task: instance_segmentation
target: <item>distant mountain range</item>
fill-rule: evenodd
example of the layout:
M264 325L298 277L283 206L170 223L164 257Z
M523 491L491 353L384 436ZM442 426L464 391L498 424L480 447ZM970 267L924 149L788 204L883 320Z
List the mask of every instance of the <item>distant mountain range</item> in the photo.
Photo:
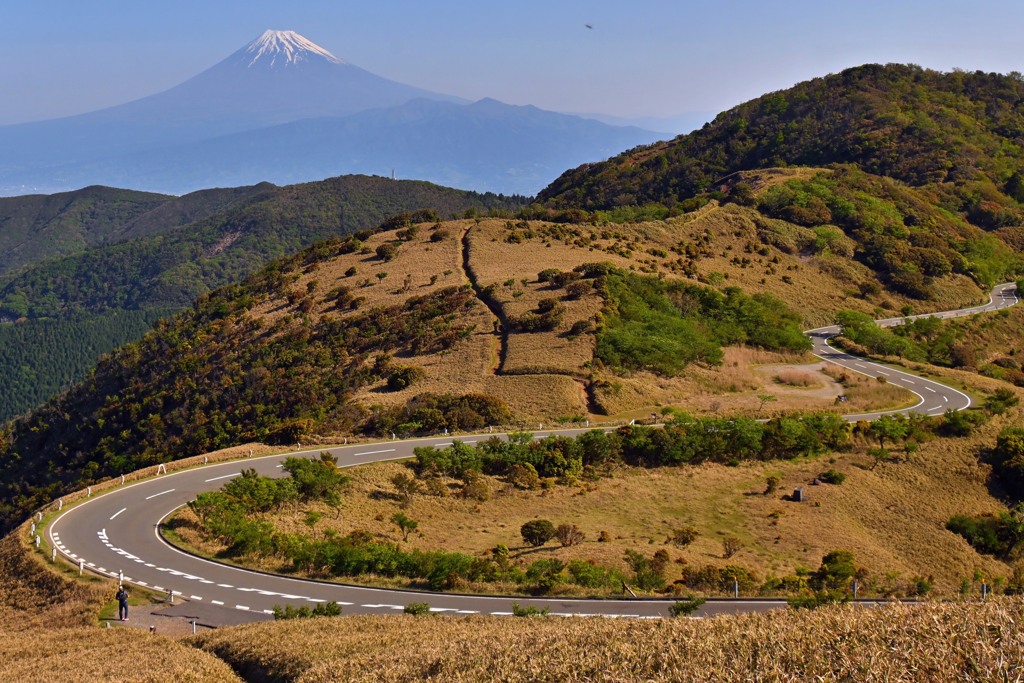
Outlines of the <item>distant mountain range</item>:
M169 90L121 105L68 118L0 127L0 196L56 192L97 184L176 194L214 186L300 182L348 173L366 173L426 180L481 191L533 195L566 168L602 159L625 148L654 141L663 135L635 127L610 125L591 119L484 100L474 103L385 79L346 62L292 31L266 31L261 37L204 72Z

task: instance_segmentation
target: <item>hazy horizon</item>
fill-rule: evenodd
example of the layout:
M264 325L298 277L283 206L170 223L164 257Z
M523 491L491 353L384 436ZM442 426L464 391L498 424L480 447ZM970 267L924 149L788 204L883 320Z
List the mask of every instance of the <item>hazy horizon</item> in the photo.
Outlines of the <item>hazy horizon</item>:
M945 71L955 68L1006 73L1021 70L1019 26L1024 18L1024 6L1004 0L975 3L971 8L952 2L862 3L833 8L802 0L779 7L743 0L724 6L652 0L630 8L609 0L542 3L531 0L499 7L457 0L426 4L401 1L368 6L346 6L322 0L287 6L264 1L204 3L188 0L167 7L113 0L101 8L60 0L54 3L20 4L6 12L13 30L0 47L0 87L6 95L0 109L0 125L62 117L108 107L165 90L209 68L269 29L292 29L345 60L386 78L472 100L486 97L563 112L601 114L614 117L697 121L764 93L863 63L907 62Z

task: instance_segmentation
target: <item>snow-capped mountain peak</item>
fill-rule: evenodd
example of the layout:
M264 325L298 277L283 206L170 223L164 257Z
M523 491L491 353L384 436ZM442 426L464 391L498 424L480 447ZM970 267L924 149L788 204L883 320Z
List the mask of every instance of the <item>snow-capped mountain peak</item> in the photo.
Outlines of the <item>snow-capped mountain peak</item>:
M251 57L248 66L252 67L262 60L269 60L269 67L297 65L302 62L309 61L311 57L315 55L335 64L344 64L342 60L336 57L330 52L297 33L289 30L268 30L245 48L245 53Z

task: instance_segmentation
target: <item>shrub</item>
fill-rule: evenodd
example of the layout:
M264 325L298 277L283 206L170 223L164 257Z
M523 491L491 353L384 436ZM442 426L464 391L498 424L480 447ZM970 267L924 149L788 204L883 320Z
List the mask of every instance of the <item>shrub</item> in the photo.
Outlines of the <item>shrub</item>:
M667 553L660 551L649 559L640 553L630 549L625 551L625 560L634 573L633 580L636 586L645 591L659 590L665 587L664 572L668 561Z
M556 528L556 537L562 547L568 547L582 543L585 538L585 534L576 525L562 524Z
M1003 414L1019 403L1019 398L1012 390L1005 388L999 388L990 396L985 399L985 408L993 414L999 415Z
M396 369L388 376L387 383L388 388L393 391L399 391L407 388L420 381L426 377L426 373L422 368L415 366L404 366Z
M561 272L558 269L552 268L542 270L538 274L538 282L542 283L551 281L553 277Z
M591 588L603 588L617 586L623 581L620 573L597 564L591 561L573 560L568 563L567 569L573 583L582 587Z
M698 538L699 534L698 530L691 526L683 526L673 530L670 539L673 544L681 547L685 547L689 545Z
M461 490L461 494L463 498L475 500L479 502L484 502L490 499L491 495L491 489L485 480L479 476L469 476L465 482Z
M818 475L818 479L823 482L828 484L839 485L843 483L846 478L845 474L834 469L830 469Z
M833 550L824 556L818 569L812 577L812 585L821 590L835 590L847 587L856 574L856 570L853 563L853 556L851 552L843 550Z
M399 246L397 243L389 242L385 242L377 247L375 251L377 257L386 262L393 260L397 255L399 250Z
M790 597L787 600L788 605L793 609L815 609L821 606L849 602L849 597L845 593L841 593L837 591L819 591L812 593L806 593L802 595Z
M674 604L669 606L669 612L672 617L688 616L700 608L705 603L705 599L701 597L689 596L677 600Z
M521 535L524 541L529 545L534 547L538 547L542 546L554 537L556 533L556 529L551 521L542 519L528 521L521 526Z
M527 462L523 463L515 463L509 469L508 478L511 483L521 489L532 490L539 488L540 484L540 479L537 471L533 464Z
M404 613L416 616L430 614L430 608L428 603L423 603L413 602L415 603L410 603L404 606Z
M939 426L939 432L947 436L960 437L965 437L971 435L975 430L975 428L985 422L985 416L982 412L961 410L957 411L951 410L947 410L943 416L942 420Z
M584 281L576 281L568 284L565 288L567 298L575 300L593 292L593 287L590 282Z
M273 611L274 620L285 620L301 618L324 617L329 617L340 616L342 613L342 607L335 602L331 601L326 603L319 603L312 610L307 606L296 608L290 604L283 607L274 604Z
M521 607L518 603L512 603L512 616L521 617L546 616L549 612L549 608L544 608L542 609L532 606Z
M727 536L722 539L723 553L723 558L728 559L734 556L742 547L742 542L737 538L733 536Z

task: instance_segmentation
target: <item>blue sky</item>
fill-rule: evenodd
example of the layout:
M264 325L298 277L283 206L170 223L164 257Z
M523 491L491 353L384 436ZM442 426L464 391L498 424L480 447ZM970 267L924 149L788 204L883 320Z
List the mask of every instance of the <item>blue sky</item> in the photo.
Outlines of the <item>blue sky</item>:
M485 97L561 111L602 113L630 117L679 117L691 112L717 112L769 91L865 62L910 62L942 70L1024 71L1024 2L982 0L972 3L938 0L834 2L829 0L780 2L661 0L521 0L503 3L462 0L291 0L153 0L7 0L0 31L0 124L68 115L112 105L166 89L213 65L269 28L295 30L349 62L395 80L472 99Z

